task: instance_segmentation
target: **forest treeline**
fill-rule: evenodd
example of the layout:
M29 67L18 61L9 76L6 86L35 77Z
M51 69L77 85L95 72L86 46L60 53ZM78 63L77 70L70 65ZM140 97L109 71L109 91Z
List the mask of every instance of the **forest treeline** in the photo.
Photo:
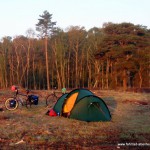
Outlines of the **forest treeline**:
M49 35L45 33L45 36L37 37L33 36L34 31L30 29L27 32L27 36L18 36L14 38L8 37L1 38L0 47L0 88L5 88L15 84L24 87L32 89L47 89L55 87L62 88L64 87L69 88L85 87L89 88L110 89L114 89L121 88L125 90L128 88L135 88L150 87L150 31L147 27L140 25L135 25L131 23L121 23L117 24L113 23L105 23L102 28L94 27L87 31L86 31L84 27L76 26L71 26L65 31L60 28L55 28L54 32L51 30ZM43 23L39 21L37 26L38 28ZM55 23L51 21L51 25L55 25ZM41 20L45 17L42 15ZM40 28L36 29L40 32ZM49 19L51 20L51 14Z

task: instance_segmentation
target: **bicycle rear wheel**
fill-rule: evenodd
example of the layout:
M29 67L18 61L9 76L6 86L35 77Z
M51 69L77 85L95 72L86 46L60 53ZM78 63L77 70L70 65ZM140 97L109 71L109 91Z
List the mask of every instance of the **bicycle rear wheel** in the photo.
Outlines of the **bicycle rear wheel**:
M12 110L10 111L15 110L17 109L19 104L17 100L14 98L9 98L5 100L5 106L7 110Z
M50 106L54 104L53 103L57 101L57 97L53 95L48 95L46 99L46 106Z

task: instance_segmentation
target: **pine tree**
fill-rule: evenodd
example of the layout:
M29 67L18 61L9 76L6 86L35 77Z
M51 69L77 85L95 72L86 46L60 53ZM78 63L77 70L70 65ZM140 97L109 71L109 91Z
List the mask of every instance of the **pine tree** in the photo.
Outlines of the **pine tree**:
M40 36L46 40L44 40L45 50L45 54L46 66L46 70L47 84L47 88L49 91L50 87L50 83L49 74L49 70L48 55L48 37L53 34L53 33L55 29L56 22L53 22L51 21L52 17L52 13L51 15L48 11L44 11L43 15L40 15L41 18L37 20L39 20L39 21L36 25L36 30L40 32Z

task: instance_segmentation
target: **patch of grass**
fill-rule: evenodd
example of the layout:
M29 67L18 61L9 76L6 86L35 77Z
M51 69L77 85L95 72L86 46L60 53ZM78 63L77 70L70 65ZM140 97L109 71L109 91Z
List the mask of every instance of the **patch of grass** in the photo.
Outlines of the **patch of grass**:
M20 107L20 108L14 111L8 111L0 112L0 142L0 146L5 149L23 149L45 149L49 148L54 149L67 149L65 148L72 149L91 149L89 148L99 149L102 147L111 149L111 147L117 147L117 143L126 142L137 142L144 143L150 141L150 135L149 137L150 130L149 126L150 122L149 118L150 114L150 107L149 94L123 92L111 91L94 91L96 95L100 96L106 103L112 115L112 120L109 122L85 122L67 118L61 117L50 117L44 114L47 112L48 108L45 107L45 99L41 98L38 105L31 108ZM138 103L132 103L132 101L143 101L148 103L148 105L142 105ZM20 140L24 141L19 144L15 144ZM38 91L43 95L42 91Z

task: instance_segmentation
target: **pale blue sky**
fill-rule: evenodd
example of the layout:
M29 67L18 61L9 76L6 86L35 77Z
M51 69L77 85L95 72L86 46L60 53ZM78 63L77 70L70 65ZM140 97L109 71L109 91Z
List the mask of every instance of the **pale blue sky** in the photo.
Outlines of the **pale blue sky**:
M98 27L102 27L103 23L107 22L120 23L124 22L128 22L132 23L136 25L138 24L146 26L150 29L150 0L0 0L0 38L7 36L26 35L26 31L30 28L35 29L35 24L38 23L39 15L42 15L44 10L47 10L51 14L53 14L52 21L56 21L58 26L63 29L65 29L72 25L84 26L87 30L95 26Z

